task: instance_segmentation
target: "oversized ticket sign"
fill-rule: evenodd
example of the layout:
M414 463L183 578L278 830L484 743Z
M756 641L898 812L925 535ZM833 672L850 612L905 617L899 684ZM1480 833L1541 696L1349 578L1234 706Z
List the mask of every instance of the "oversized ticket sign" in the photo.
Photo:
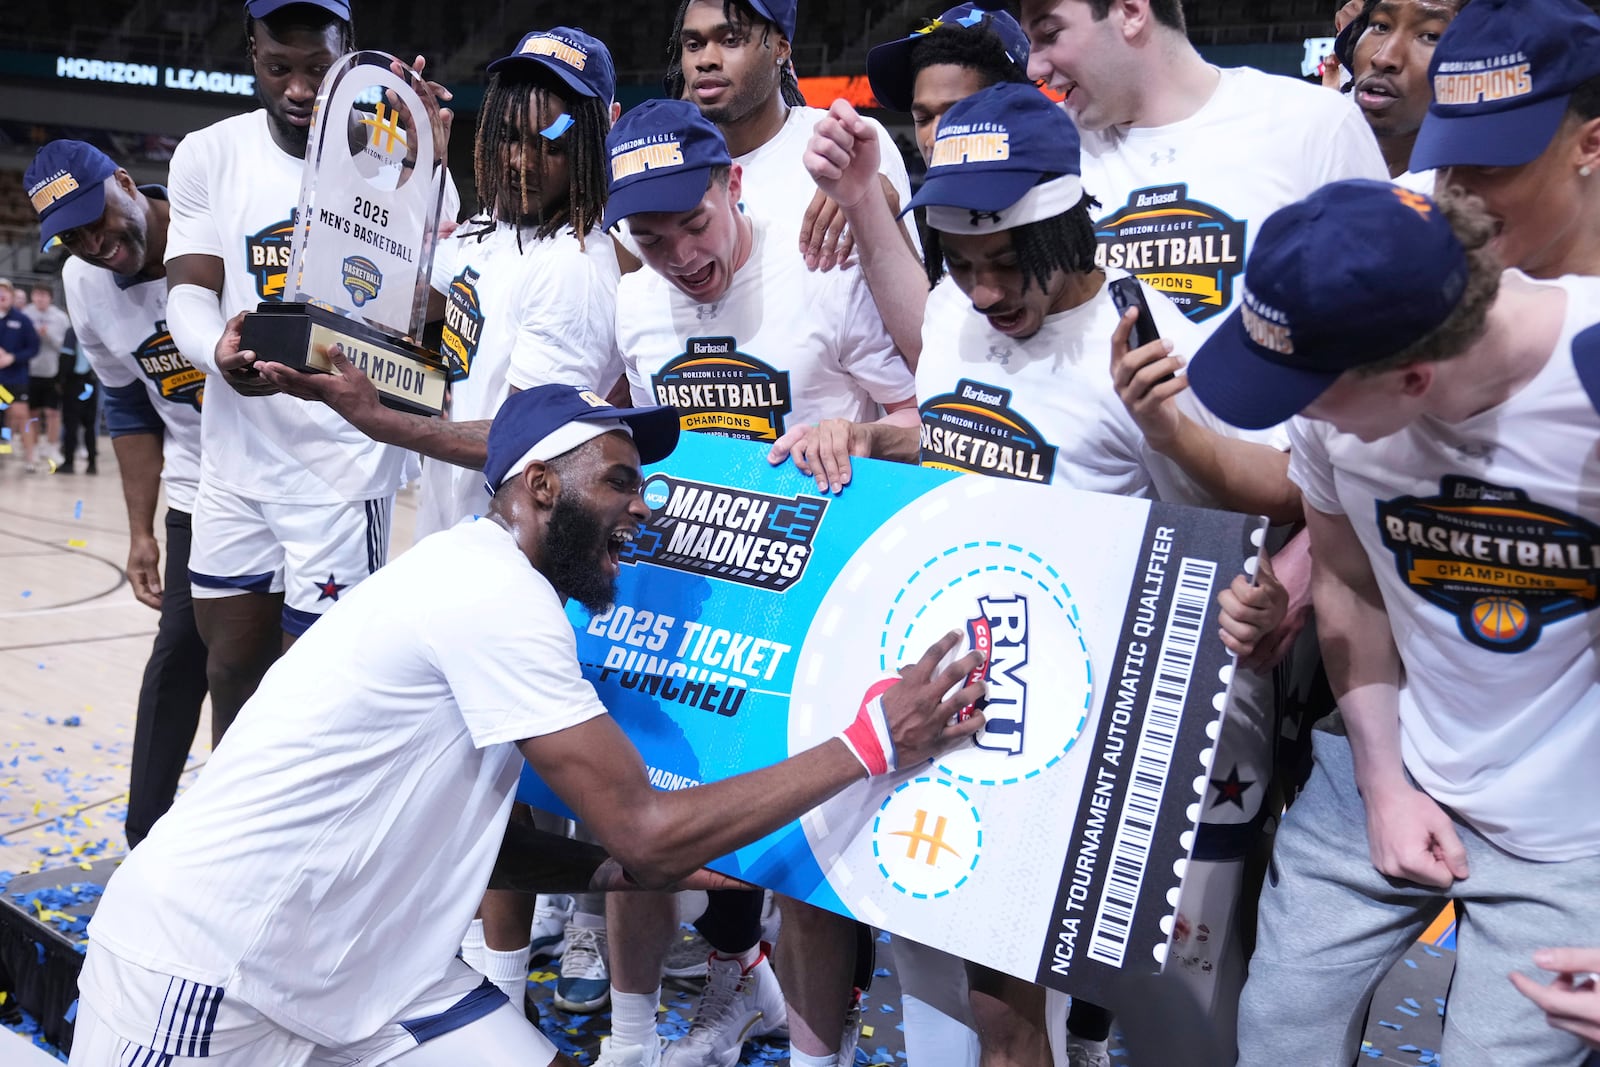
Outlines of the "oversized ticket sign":
M624 557L616 605L602 616L570 608L584 672L642 754L657 788L679 789L761 767L825 741L850 724L865 694L952 629L988 650L986 727L935 761L855 784L784 829L711 864L719 870L1011 974L1083 996L1107 991L1123 970L1159 971L1232 674L1231 657L1217 636L1216 594L1256 555L1264 519L873 461L856 461L853 482L839 497L822 494L790 465L771 467L766 446L687 433L668 460L647 468L643 493L653 517ZM529 771L520 797L538 808L571 814Z
M326 73L318 94L309 138L283 301L267 301L245 316L240 344L270 359L309 372L330 372L329 349L338 344L349 361L366 373L386 407L437 416L444 405L448 375L442 358L421 346L444 182L443 144L435 144L428 110L416 86L423 80L401 63L406 78L393 74L394 56L364 50L343 57Z

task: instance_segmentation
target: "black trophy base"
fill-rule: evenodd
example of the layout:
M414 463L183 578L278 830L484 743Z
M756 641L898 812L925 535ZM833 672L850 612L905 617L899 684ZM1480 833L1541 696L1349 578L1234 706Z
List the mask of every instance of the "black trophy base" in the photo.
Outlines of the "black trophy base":
M315 304L263 302L255 312L247 313L242 326L241 349L256 352L260 357L310 372L329 372L328 349L335 344L342 346L346 358L370 377L385 407L436 417L444 409L448 372L445 363L435 354L409 342Z

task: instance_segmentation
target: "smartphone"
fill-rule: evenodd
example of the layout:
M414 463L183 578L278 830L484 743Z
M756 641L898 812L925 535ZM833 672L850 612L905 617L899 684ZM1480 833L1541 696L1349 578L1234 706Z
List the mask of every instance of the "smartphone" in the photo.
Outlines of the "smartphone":
M1138 314L1130 339L1130 348L1137 348L1159 339L1160 335L1154 324L1154 320L1144 296L1140 282L1133 276L1126 276L1107 283L1110 295L1120 314L1125 314L1129 308L1137 308ZM1170 374L1162 378L1161 382L1173 380L1174 375Z

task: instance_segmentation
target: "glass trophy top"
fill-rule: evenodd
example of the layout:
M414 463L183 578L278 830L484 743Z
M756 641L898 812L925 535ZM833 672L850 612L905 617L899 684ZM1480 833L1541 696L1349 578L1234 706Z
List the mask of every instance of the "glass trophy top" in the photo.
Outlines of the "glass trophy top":
M304 169L284 300L314 303L362 321L395 336L420 341L424 325L443 188L443 144L436 143L430 114L418 88L422 79L407 68L403 78L392 71L396 58L382 52L360 51L341 58L327 73L318 93Z

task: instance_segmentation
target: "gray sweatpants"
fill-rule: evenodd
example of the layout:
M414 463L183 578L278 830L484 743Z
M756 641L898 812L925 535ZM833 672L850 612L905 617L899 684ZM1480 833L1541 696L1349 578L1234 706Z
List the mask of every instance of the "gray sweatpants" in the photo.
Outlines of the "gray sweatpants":
M1441 1058L1446 1067L1580 1067L1588 1055L1577 1037L1548 1027L1541 1011L1514 989L1506 976L1514 969L1545 982L1551 977L1531 963L1531 953L1539 947L1600 944L1600 857L1553 863L1527 861L1503 852L1457 818L1457 830L1468 854L1470 875L1446 892L1386 878L1370 864L1363 802L1357 791L1350 745L1346 737L1320 732L1314 736L1315 769L1281 825L1260 906L1257 944L1239 1013L1239 1067L1349 1067L1358 1052L1368 1003L1380 981L1421 933L1447 899L1458 904L1457 968L1450 992Z

